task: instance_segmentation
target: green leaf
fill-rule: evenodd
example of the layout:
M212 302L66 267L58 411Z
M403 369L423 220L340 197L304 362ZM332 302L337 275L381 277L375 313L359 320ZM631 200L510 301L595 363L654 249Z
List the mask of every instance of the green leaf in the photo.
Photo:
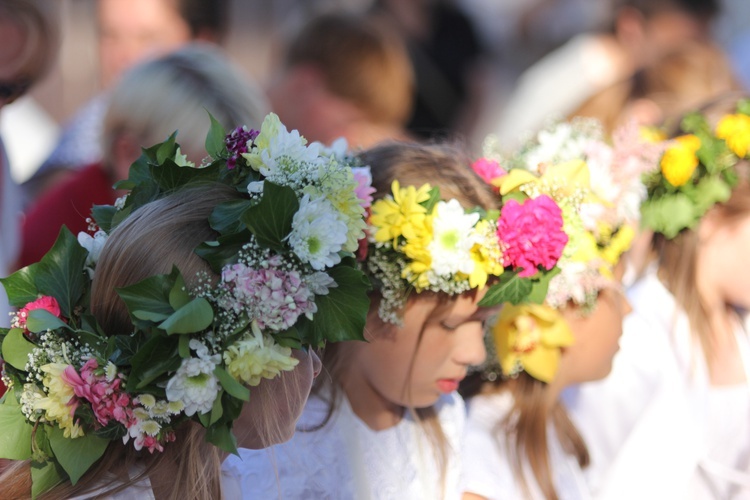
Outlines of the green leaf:
M44 309L37 309L29 311L26 324L28 330L34 333L39 333L48 330L55 330L59 328L70 329L70 328L64 321L48 311Z
M206 429L206 440L216 446L220 449L233 454L238 455L236 439L232 433L229 424L220 424L218 425L214 425Z
M224 390L229 394L234 397L245 401L249 401L250 395L250 389L235 379L225 370L221 366L216 366L214 372Z
M23 307L27 304L37 299L39 294L33 278L35 271L40 264L36 263L19 270L9 276L4 278L0 278L0 281L5 289L10 305L16 307Z
M174 266L170 275L158 275L152 276L130 286L116 289L117 292L124 301L131 315L136 311L141 311L153 314L161 314L169 317L174 311L169 301L169 296L175 281L178 271ZM143 328L149 326L142 323L136 323L136 325Z
M532 290L527 298L527 302L539 304L543 303L546 298L549 285L551 280L561 272L561 270L558 266L549 271L540 270L537 277L532 280Z
M160 328L166 331L169 335L195 333L205 330L213 322L213 309L206 299L202 297L198 297L176 311L172 315L159 325Z
M237 255L242 246L248 243L252 237L252 233L244 229L242 232L221 236L214 242L205 242L196 247L195 253L203 259L208 262L214 272L220 274L224 266L228 264L234 264L237 260Z
M209 116L211 125L205 141L205 149L212 158L218 158L226 155L225 138L227 134L223 126L215 119L213 115L209 111Z
M223 414L223 409L221 399L222 392L219 393L214 401L212 408L210 412L203 413L198 415L200 421L203 426L207 428L216 423L220 420Z
M112 221L118 210L114 205L93 205L91 210L92 216L99 228L109 233L112 228Z
M241 231L244 227L239 217L249 208L256 204L255 202L247 199L238 199L222 203L215 207L209 218L209 222L212 228L221 234L234 233Z
M85 291L85 285L88 280L84 271L84 265L88 252L80 246L76 238L67 228L63 226L55 243L52 248L40 261L35 271L35 284L41 294L55 297L59 304L61 312L64 317L71 318L73 309Z
M62 430L56 427L52 427L48 432L50 445L59 464L68 475L72 484L76 484L81 477L104 453L110 441L99 437L93 434L89 434L73 439L65 438Z
M42 462L32 462L31 465L32 491L32 498L36 498L62 482L63 478L60 474L54 461Z
M146 386L160 376L168 372L176 371L181 366L181 359L178 354L178 340L174 337L168 337L161 335L153 335L131 358L132 369L127 385L127 391L131 393Z
M191 297L186 290L184 279L180 272L175 278L175 282L170 291L169 298L169 303L174 310L177 310L189 303L191 301Z
M193 182L204 181L215 181L219 176L220 163L216 162L204 167L184 166L179 166L173 160L168 159L160 165L151 167L152 177L162 191L173 191Z
M499 282L491 286L483 298L478 302L478 306L483 307L489 307L504 303L510 303L516 305L525 301L531 292L532 288L532 284L531 279L525 278L520 278L517 273L507 271L500 276Z
M31 458L32 453L31 444L33 425L27 422L14 395L10 392L0 406L0 438L0 458L12 460L25 460Z
M730 198L732 191L731 187L718 175L709 175L703 177L689 195L692 200L695 204L695 212L696 216L700 217L710 208L717 203L721 202L725 202Z
M291 232L293 217L300 207L295 193L289 186L279 186L267 181L264 184L264 190L261 200L258 204L247 209L240 218L247 226L261 245L271 249L280 250L284 249L283 239Z
M156 148L156 163L162 164L169 160L173 159L176 153L178 146L175 141L177 133L175 130L169 137L166 141L160 144Z
M674 193L676 194L646 201L641 206L641 221L644 226L656 232L663 234L669 239L673 238L682 230L686 228L691 228L697 223L699 219L694 212L694 205L684 193Z
M318 309L312 322L303 317L298 323L300 332L304 337L302 342L317 346L324 340L336 341L357 340L364 340L364 327L370 303L367 293L370 288L370 282L364 274L355 268L345 265L339 265L328 272L338 286L330 288L328 295L319 295L314 298Z
M429 192L429 198L425 201L420 204L425 208L427 213L431 213L434 207L440 200L440 190L436 187L432 187Z
M23 334L23 330L18 328L14 328L6 335L2 343L2 357L6 363L21 371L25 371L25 367L28 361L28 355L31 353L35 346L32 342L28 341Z
M146 321L155 322L159 322L163 321L171 315L166 313L160 312L156 312L137 310L132 312L132 315L138 319Z

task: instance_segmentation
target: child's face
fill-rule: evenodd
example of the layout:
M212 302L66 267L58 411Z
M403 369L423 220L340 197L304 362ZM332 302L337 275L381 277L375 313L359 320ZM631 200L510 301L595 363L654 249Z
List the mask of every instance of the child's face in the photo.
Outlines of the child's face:
M386 327L375 315L371 315L367 325L371 342L361 344L352 353L350 374L352 381L358 381L372 393L371 397L381 400L387 406L423 408L433 405L443 393L450 393L457 389L459 381L465 377L468 367L483 362L486 355L483 339L483 321L497 310L478 309L477 304L484 292L477 294L464 294L445 304L439 304L436 296L424 295L412 300L405 311L403 327Z
M619 348L619 340L623 331L623 319L632 309L622 290L614 286L600 291L594 311L590 314L582 314L578 308L568 306L561 311L575 337L575 344L564 349L558 375L563 386L602 379L610 373L613 359ZM622 260L616 269L615 276L619 284L625 267Z

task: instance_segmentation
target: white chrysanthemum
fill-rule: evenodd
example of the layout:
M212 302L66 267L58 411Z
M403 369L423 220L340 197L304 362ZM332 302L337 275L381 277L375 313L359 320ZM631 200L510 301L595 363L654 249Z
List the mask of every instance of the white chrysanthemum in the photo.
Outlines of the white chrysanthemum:
M85 262L86 267L93 270L95 267L108 236L105 232L100 230L95 233L93 237L89 234L85 232L79 232L77 239L80 246L88 251L88 255Z
M318 161L319 145L313 145L307 146L307 140L296 130L289 131L280 121L277 115L270 113L264 120L259 135L254 141L257 147L242 155L248 162L250 166L266 177L273 177L280 168L295 164Z
M159 432L161 428L160 424L153 420L146 420L139 423L141 433L151 436L156 436Z
M296 255L304 262L309 263L314 269L319 271L339 263L341 259L338 254L342 249L347 240L347 225L339 219L338 214L330 203L324 199L311 200L309 195L305 195L301 201L299 210L294 216L292 224L292 231L289 236L289 242Z
M340 137L336 139L328 146L318 142L311 143L318 145L321 155L329 158L333 158L340 162L344 161L346 158L348 149L348 143L345 137Z
M458 273L471 274L474 264L470 251L475 241L473 229L480 217L478 213L466 214L457 200L451 200L447 202L438 202L433 213L433 238L428 248L432 259L432 269L438 276L446 276Z
M110 361L108 361L105 367L105 375L106 379L108 382L112 382L115 378L117 375L117 368L115 364Z
M209 412L220 389L218 380L213 373L216 366L221 360L220 355L209 355L207 347L195 339L191 339L189 345L190 349L195 350L198 357L183 359L180 367L175 374L169 381L166 388L166 396L169 401L178 401L183 403L185 407L185 414L191 416L196 413L204 413Z
M271 336L262 334L256 322L252 321L252 336L247 336L231 345L224 353L223 357L229 374L237 380L252 386L257 386L263 378L271 379L277 376L283 371L291 371L298 364L299 360L293 357L289 347L283 347L276 343Z
M156 400L154 396L150 394L141 394L134 400L143 406L147 409L152 409L156 404Z

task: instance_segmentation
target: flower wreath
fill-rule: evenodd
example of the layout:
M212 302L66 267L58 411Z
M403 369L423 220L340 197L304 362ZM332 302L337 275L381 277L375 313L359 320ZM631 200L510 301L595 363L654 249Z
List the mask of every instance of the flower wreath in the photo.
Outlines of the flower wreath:
M739 179L736 167L740 161L749 157L750 145L750 99L743 99L738 102L736 112L722 117L715 129L711 129L705 116L697 112L690 113L681 121L681 129L688 133L670 141L660 161L660 169L644 178L649 194L641 208L644 225L671 240L684 229L692 229L712 206L728 200Z
M544 197L527 204L505 206L501 211L465 210L456 199L441 200L439 188L428 185L401 187L397 180L392 183L392 193L372 203L370 220L370 242L366 262L366 267L382 297L379 308L379 315L383 321L400 325L402 312L410 292L420 293L426 290L454 295L492 283L479 305L490 306L502 303L543 302L549 282L558 271L555 265L568 238L563 231L559 208L550 198Z
M250 388L297 365L290 349L343 340L362 339L370 284L353 257L366 228L364 202L356 193L368 193L368 186L360 185L342 152L306 142L297 131L289 132L272 113L257 132L241 127L228 134L214 119L205 144L210 156L198 167L185 159L172 135L167 141L147 149L131 168L129 178L116 186L130 192L113 206L95 206L92 212L99 229L93 237L83 232L77 239L64 227L55 245L42 260L1 280L13 305L20 308L9 330L2 331L3 378L9 388L0 406L3 437L0 441L0 457L16 460L31 459L34 497L66 477L74 484L104 452L109 442L116 439L153 453L175 439L174 427L189 419L206 427L207 440L224 450L236 453L236 441L230 429L250 395ZM217 286L207 279L190 291L177 267L170 274L153 276L117 291L127 305L133 325L132 332L103 332L90 312L88 296L98 256L110 231L141 206L192 183L207 180L229 184L244 196L217 206L208 221L219 236L195 249L221 278Z
M593 311L600 290L613 285L613 270L623 252L630 247L639 218L639 206L647 193L640 179L644 172L653 170L661 153L661 145L646 141L633 123L614 132L612 146L605 142L601 126L592 119L577 119L567 123L559 123L539 133L535 141L524 146L519 154L507 161L512 167L508 173L495 161L483 159L474 164L474 169L497 189L505 204L518 200L536 199L545 195L552 197L561 208L568 242L558 263L561 272L551 280L544 305L513 305L505 307L493 328L493 335L502 373L506 376L513 376L523 371L544 382L550 382L556 373L561 347L572 345L573 337L559 310L571 301L580 306L584 312ZM498 157L491 140L485 143L486 153Z

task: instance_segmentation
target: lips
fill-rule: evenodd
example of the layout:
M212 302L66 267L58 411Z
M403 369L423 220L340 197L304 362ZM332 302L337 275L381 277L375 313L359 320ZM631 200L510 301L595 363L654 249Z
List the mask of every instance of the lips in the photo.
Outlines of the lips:
M461 379L441 379L437 381L438 389L442 392L447 394L455 391L458 389Z

